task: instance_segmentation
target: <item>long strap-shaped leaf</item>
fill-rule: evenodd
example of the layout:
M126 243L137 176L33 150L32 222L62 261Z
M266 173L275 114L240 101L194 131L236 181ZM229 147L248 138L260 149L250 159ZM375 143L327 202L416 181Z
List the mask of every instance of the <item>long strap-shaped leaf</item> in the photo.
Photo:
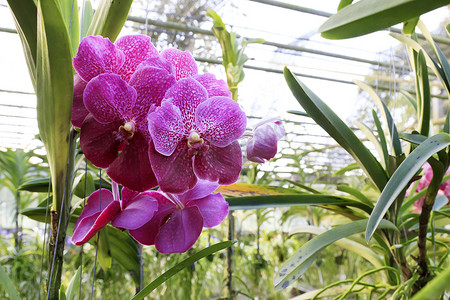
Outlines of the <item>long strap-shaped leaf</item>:
M182 261L164 273L145 287L137 294L131 299L133 300L142 299L149 294L156 288L183 269L191 265L195 262L209 255L226 248L230 247L234 243L230 241L226 241L224 242L220 242L202 250Z
M276 290L281 290L293 283L305 273L309 266L313 261L318 252L322 250L333 242L357 233L363 232L369 219L364 219L341 225L331 229L326 232L315 237L306 243L291 257L287 260L285 264L281 267L281 271L277 274L274 280L274 285ZM379 228L397 230L394 224L384 219Z
M387 28L393 25L403 22L450 3L448 0L362 0L351 5L347 6L331 17L319 28L322 36L329 39L344 39L359 36Z
M11 300L19 300L20 298L16 289L13 283L7 274L4 270L2 266L0 264L0 283L2 283L7 293Z
M348 152L349 152L367 175L376 185L380 191L383 189L388 179L387 175L381 165L367 148L363 144L347 125L321 100L299 80L295 77L289 69L285 66L284 75L287 83L295 97L300 104L312 119L319 125L334 139Z
M395 199L406 186L415 174L432 155L450 145L450 135L445 133L440 133L427 139L423 142L415 149L410 154L400 165L389 180L381 194L369 219L366 232L366 241L369 241L378 226L382 220L385 214Z

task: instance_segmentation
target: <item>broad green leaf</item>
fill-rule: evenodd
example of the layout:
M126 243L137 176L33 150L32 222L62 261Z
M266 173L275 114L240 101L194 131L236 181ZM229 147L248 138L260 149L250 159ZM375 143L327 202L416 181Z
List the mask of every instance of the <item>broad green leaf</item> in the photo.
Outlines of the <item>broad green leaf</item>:
M48 193L49 191L49 185L50 179L48 178L38 178L40 179L36 179L23 183L19 188L19 190L24 191L34 192L43 193Z
M345 192L353 196L370 207L373 207L373 202L368 198L360 191L349 186L343 185L338 185L337 188L337 190Z
M19 300L21 299L15 287L13 282L11 280L8 275L3 268L4 267L0 265L0 283L3 285L6 292L11 300Z
M335 227L313 238L306 243L292 256L288 259L284 265L280 269L282 270L275 276L274 285L276 290L280 290L285 288L293 283L301 277L306 272L307 268L304 268L305 263L311 263L310 259L330 244L341 239L357 233L363 232L368 222L367 218ZM380 224L380 228L394 230L398 230L392 223L384 219Z
M37 8L35 2L32 0L7 0L9 8L10 8L13 15L16 28L21 40L31 80L35 89L36 89L36 66L37 44Z
M53 196L53 206L56 211L60 211L66 179L67 165L69 160L70 122L73 93L73 79L70 41L66 30L61 30L65 26L58 3L53 0L38 0L37 55L36 67L37 73L36 84L37 108L37 118L40 135L45 147L51 172Z
M220 186L216 191L221 193L225 196L236 197L252 196L265 195L274 195L289 194L293 194L297 193L291 189L273 186L251 184L239 183L229 185L225 186Z
M415 30L415 28L419 20L419 17L416 17L409 20L405 20L403 23L403 34L407 34L410 35L414 34Z
M62 283L59 290L59 300L66 300L65 287Z
M425 141L427 138L428 137L419 134L415 134L401 133L399 137L411 143L418 145Z
M369 262L376 267L382 267L383 265L381 256L377 254L371 249L367 246L361 244L355 241L346 238L342 238L342 239L335 241L334 244L339 247L343 248L352 252L365 259ZM289 233L289 235L304 233L308 233L318 235L325 233L328 230L323 228L312 226L305 226L301 227L296 227L292 229Z
M83 37L87 36L87 34L88 30L93 18L94 13L91 2L90 0L85 0L82 12L81 27L81 37Z
M427 64L425 58L424 53L421 49L418 53L416 51L414 54L414 71L416 83L416 94L418 98L419 103L418 107L418 111L419 133L425 136L428 136L430 127L430 118L431 98Z
M50 212L49 210L48 212L46 207L37 207L33 208L27 208L20 211L20 215L21 214L28 217L33 220L40 222L50 222ZM75 223L78 218L79 215L73 215L71 216L69 221L73 223ZM47 215L47 220L46 218Z
M230 241L226 241L215 244L200 251L191 256L177 264L165 272L156 279L146 286L137 294L131 300L143 299L159 286L185 268L191 265L197 261L207 256L224 249L230 247L233 243Z
M109 243L108 233L107 229L103 231L98 233L98 237L94 237L93 239L98 242L98 260L101 267L104 271L108 270L111 266L112 262L111 251Z
M67 32L69 33L69 37L71 44L72 53L71 57L75 56L77 52L80 40L80 29L78 11L78 0L59 0L60 5L62 14L66 28Z
M297 100L311 117L319 125L348 152L349 152L356 161L360 165L362 169L381 191L384 187L388 179L386 174L383 168L377 160L345 123L321 100L300 81L295 77L287 67L284 68L284 75L287 83Z
M131 0L112 1L110 0L102 0L99 5L94 15L91 23L87 32L87 35L100 35L104 37L108 37L113 43L119 34L124 25L130 9L131 5L133 1Z
M75 195L80 198L85 198L87 197L94 192L96 188L95 185L94 180L91 174L92 173L87 172L77 177L74 182L75 187L73 191L74 195Z
M440 299L443 294L450 286L450 265L447 268L437 275L434 279L427 283L425 287L423 288L411 298L411 300L432 299Z
M369 219L366 232L366 241L369 241L378 226L382 220L385 214L395 199L407 185L411 179L427 160L434 154L450 145L450 135L444 133L440 133L429 138L423 142L415 149L409 155L400 165L389 180L382 192Z
M322 37L330 39L342 39L360 36L373 32L378 31L419 16L427 12L450 3L450 0L435 0L430 2L429 0L362 0L344 8L334 15L329 18L319 29Z
M81 268L79 267L74 275L70 281L68 287L66 291L66 299L69 300L73 300L78 299L78 297L81 273Z
M448 133L450 133L450 109L449 109L446 116L444 125L443 132Z
M332 205L341 206L346 206L358 208L369 213L371 212L371 207L364 203L355 200L337 196L320 194L295 194L291 195L270 195L258 196L236 197L225 198L229 204L229 209L232 210L257 209L277 207L303 206L308 205L328 206Z
M374 101L383 116L384 121L390 135L392 144L393 151L397 157L403 153L400 142L398 135L397 129L394 123L391 115L387 107L381 99L376 93L370 86L363 82L358 80L354 80L355 84L369 94Z
M386 170L389 169L389 156L388 152L386 139L384 131L382 128L381 123L375 111L376 110L372 110L372 114L377 130L378 135L380 139L380 145L382 149L382 156L379 156L383 158L384 164Z

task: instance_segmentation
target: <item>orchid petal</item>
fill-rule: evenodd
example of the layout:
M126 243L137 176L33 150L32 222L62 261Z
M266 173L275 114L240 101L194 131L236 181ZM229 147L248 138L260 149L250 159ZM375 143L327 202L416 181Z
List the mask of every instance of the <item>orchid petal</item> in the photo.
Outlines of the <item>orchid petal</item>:
M159 231L161 226L167 219L176 209L176 206L172 202L159 192L150 191L146 193L148 193L158 201L158 210L154 214L152 218L147 223L140 227L136 229L128 231L135 240L144 245L152 245L155 243L155 239Z
M135 71L140 63L150 58L159 56L158 51L151 42L151 38L145 35L128 35L120 38L115 42L115 46L122 51L125 55L125 61L121 68L118 72L121 76L123 80L128 81Z
M131 229L136 229L141 227L149 221L153 216L158 207L158 203L156 199L146 193L142 193L137 196L127 203L125 209L123 209L111 223L114 226L118 228Z
M73 101L71 117L71 121L74 127L81 128L83 122L85 118L89 113L89 112L84 105L83 99L83 95L85 88L87 84L78 74L74 74L74 84Z
M223 148L210 145L210 147L207 151L198 153L194 159L194 171L198 178L216 182L222 185L227 185L236 182L239 176L242 166L242 152L238 142L234 141L229 145Z
M125 61L125 56L123 52L116 48L112 42L108 38L104 38L100 36L89 36L84 38L81 42L76 56L73 60L73 66L82 79L88 82L95 77L104 73L117 73Z
M228 207L228 203L220 193L212 194L201 199L192 201L187 204L189 206L196 206L199 210L203 218L203 227L210 228L219 225L225 218L228 214L229 210Z
M198 73L197 65L194 59L191 54L187 51L181 51L172 47L171 49L167 49L161 52L161 57L169 61L173 64L175 71L175 76L177 81L183 78L186 78L194 75Z
M180 200L181 202L185 204L189 201L194 200L201 199L213 193L219 186L218 182L214 182L203 180L198 180L198 181L194 188L193 188L182 194L177 196Z
M166 156L170 156L176 148L179 142L183 139L185 130L181 117L181 113L178 107L175 106L168 102L165 102L148 116L148 129L152 138L156 151Z
M137 94L135 89L129 85L117 75L113 74L102 74L92 80L88 83L84 92L84 104L89 112L91 112L96 120L101 123L107 123L122 119L129 117L136 100Z
M106 168L116 159L120 147L124 140L118 133L117 130L122 123L120 121L106 124L98 123L90 113L85 119L81 128L80 135L80 144L83 152L88 160L97 167L102 168Z
M157 185L156 179L149 161L148 154L148 142L140 132L135 132L133 138L129 140L129 144L125 146L121 153L108 168L107 173L115 182L119 183L128 188L133 190L142 192L154 187Z
M209 99L203 102L198 106L195 117L195 123L201 132L201 136L209 141L213 145L220 147L224 147L242 136L246 128L246 115L235 101L230 98L218 96Z
M107 207L110 203L114 201L112 193L108 190L103 188L93 192L88 198L87 202L82 211L76 223L75 224L75 228L79 222L84 218L91 216L102 211L102 207L103 208Z
M134 197L135 197L140 193L138 192L125 187L123 187L121 191L122 207L127 207L125 206L129 203L128 202L132 201Z
M207 100L207 91L199 82L194 79L190 78L186 78L179 81L174 85L166 92L165 99L180 109L183 120L185 127L188 132L192 129L196 129L195 126L195 111L199 105L201 103Z
M131 78L129 83L137 92L137 99L133 111L133 115L136 121L140 122L141 120L145 121L151 104L159 106L167 90L176 83L175 77L174 77L171 63L159 57L154 58L151 58L141 63Z
M193 171L192 162L192 157L188 153L188 149L186 143L179 143L174 152L169 156L165 156L156 151L153 142L149 147L149 155L151 164L161 190L165 192L174 193L182 193L194 187L197 181L197 179Z
M220 80L216 79L215 75L211 73L206 73L202 74L194 75L193 78L202 84L206 89L208 93L208 98L210 98L216 96L223 96L231 98L232 94L228 89L228 85L227 84L224 80Z
M257 128L256 129L253 137L249 139L247 146L247 159L254 162L263 163L264 159L269 160L275 156L277 152L277 145L278 141L277 136L273 128L269 124L265 124Z
M168 221L163 225L162 225L156 238L155 245L156 248L159 252L168 254L171 253L181 253L186 251L194 245L201 233L203 225L203 219L197 207L186 207L183 209L177 210L173 213Z

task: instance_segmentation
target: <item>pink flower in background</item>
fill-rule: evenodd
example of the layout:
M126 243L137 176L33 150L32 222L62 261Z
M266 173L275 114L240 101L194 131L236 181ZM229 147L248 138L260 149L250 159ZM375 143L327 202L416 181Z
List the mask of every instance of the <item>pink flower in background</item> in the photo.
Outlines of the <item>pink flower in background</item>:
M433 175L433 171L431 167L427 161L423 166L424 173L419 182L416 189L416 193L419 192L425 188L428 187L432 179ZM441 182L440 188L438 192L438 195L445 195L449 200L448 204L446 205L450 205L450 180L448 180L442 183ZM415 206L414 212L419 213L421 210L424 203L425 197L424 195L423 197L422 197L415 201L413 205ZM446 176L450 173L447 169Z
M129 233L140 243L146 245L154 245L159 252L164 253L181 253L186 251L194 245L201 233L203 227L209 228L220 224L228 214L228 204L224 198L220 193L212 194L219 186L217 183L199 180L196 186L192 189L180 195L168 193L147 192L158 200L158 209L151 220L141 227L137 229L130 230Z
M246 124L246 116L237 103L230 98L222 96L215 96L208 99L208 89L193 78L186 78L180 80L168 90L161 105L148 115L148 121L149 131L153 142L149 148L150 160L159 185L162 191L172 193L182 193L194 187L198 178L222 184L231 184L237 180L242 166L242 153L239 144L236 140L241 137L245 130Z
M132 230L140 227L147 223L153 217L154 213L158 208L158 202L149 192L143 193L134 192L126 188L122 188L122 201L118 195L118 188L117 184L113 183L113 189L116 188L115 195L106 189L101 189L96 191L89 196L87 203L76 223L72 238L72 242L76 245L81 245L89 241L93 236L110 222L114 226L121 229L128 229Z
M277 152L277 146L278 142L285 134L285 130L281 127L282 123L281 121L274 119L267 119L269 120L264 120L257 124L251 138L248 140L247 147L247 159L251 161L259 163L263 163L267 160L269 160L275 156Z
M129 35L119 38L114 45L108 38L104 38L100 36L90 36L83 38L80 44L77 55L73 60L74 67L77 72L74 79L74 98L72 114L72 122L74 126L80 128L84 119L89 112L86 110L82 101L84 89L87 83L95 77L101 74L115 74L120 75L122 79L128 82L140 63L152 57L159 57L158 52L151 42L150 37L143 35Z

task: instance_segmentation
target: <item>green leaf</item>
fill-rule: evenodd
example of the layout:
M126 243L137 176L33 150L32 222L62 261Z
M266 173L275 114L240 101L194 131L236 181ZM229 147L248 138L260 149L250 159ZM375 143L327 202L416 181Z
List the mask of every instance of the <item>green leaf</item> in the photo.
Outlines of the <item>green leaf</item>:
M378 135L380 139L380 143L382 150L382 156L379 156L383 158L385 169L388 169L389 165L389 156L388 152L386 139L385 134L382 128L381 123L375 111L376 110L372 110L372 114L377 130Z
M435 0L430 2L429 0L362 0L346 7L328 19L319 29L322 37L330 39L342 39L360 36L373 32L384 29L402 22L406 21L442 6L449 4L450 0Z
M40 179L36 179L26 182L19 186L19 190L24 191L34 192L43 193L48 193L49 191L49 185L50 179L48 178L38 178Z
M78 11L78 5L77 0L58 0L61 6L61 10L67 32L69 32L69 36L71 44L72 53L72 57L76 55L78 48L80 40L80 33Z
M59 290L59 300L66 300L65 287L62 283Z
M3 266L0 265L0 283L2 283L4 287L6 292L11 300L19 300L21 299L13 283L5 271L4 272Z
M416 94L418 98L419 103L418 107L418 111L419 133L425 136L428 136L430 127L430 110L431 106L430 99L431 98L427 64L425 58L424 53L421 49L419 52L415 52L414 55L415 60L413 65L416 83Z
M185 268L190 266L197 261L207 256L224 249L230 247L233 243L230 241L225 241L213 245L198 252L177 264L161 275L156 279L146 286L137 294L132 298L133 300L142 299L151 293L155 289L176 274Z
M366 232L366 241L369 241L376 229L378 225L382 220L385 214L395 199L408 184L411 179L427 160L434 154L450 145L450 135L444 133L440 133L429 138L423 142L415 149L409 155L399 166L390 179L381 194L369 219Z
M406 34L410 35L414 34L415 30L415 28L419 20L419 17L416 17L409 20L404 21L403 24L403 34Z
M337 190L345 192L353 196L370 207L373 207L373 202L357 189L355 189L349 186L343 185L338 185L337 188Z
M83 12L82 10L81 29L81 36L83 37L87 36L87 34L89 27L92 22L94 13L91 2L90 0L85 0L84 3Z
M351 171L356 169L360 169L360 166L356 163L352 163L342 168L334 173L333 172L333 176L341 176L345 174L346 172Z
M75 187L73 192L77 197L81 198L85 198L92 194L95 190L96 189L93 177L92 176L89 172L86 172L78 178L76 178L74 183Z
M62 30L65 26L58 3L53 0L38 0L37 57L36 65L37 75L36 81L37 111L37 118L40 135L45 147L51 172L53 195L53 206L56 211L60 211L66 178L67 166L69 159L70 123L73 93L73 74L70 43L67 31Z
M306 243L292 256L288 259L284 265L280 269L282 270L275 276L274 285L276 290L280 290L285 288L293 283L297 280L304 274L311 263L311 258L317 255L322 250L333 242L357 233L363 232L366 226L368 221L367 219L363 219L335 227L313 238ZM397 230L394 224L384 219L380 224L380 228L395 230ZM304 268L306 264L308 267Z
M385 155L386 154L388 153L384 153L381 144L378 139L372 131L368 126L358 121L354 121L353 123L364 133L367 138L374 145L376 152L377 150L378 155L381 159L381 164L384 169L388 168L387 167L387 162L386 164L387 159Z
M15 24L22 43L30 76L32 82L35 89L36 89L36 66L37 44L37 8L35 2L32 0L7 0L9 6L13 15Z
M338 6L337 11L339 11L344 8L351 4L352 4L353 0L341 0Z
M216 192L220 192L223 196L240 197L248 196L269 195L293 194L297 192L291 189L274 186L239 183L234 183L234 184L223 186L219 186Z
M427 139L427 137L419 134L415 134L401 133L399 137L411 143L419 145Z
M450 265L446 269L439 274L432 280L426 284L424 288L423 288L417 293L414 296L411 300L432 299L440 299L445 291L449 288L450 276Z
M229 210L259 209L277 207L284 207L299 206L312 205L327 206L331 205L344 206L348 206L358 208L369 213L371 212L371 207L365 204L355 200L337 196L320 194L295 194L291 195L270 195L258 196L236 197L225 198L229 204Z
M408 101L414 108L417 113L417 104L415 99L411 94L406 91L402 90L400 90L400 92Z
M398 135L397 129L394 123L391 115L387 107L384 103L376 93L370 86L363 82L358 80L354 80L354 83L363 90L369 94L374 101L383 116L384 121L390 135L392 144L393 151L397 157L403 153L400 142Z
M133 1L131 0L112 1L110 0L102 0L99 5L97 10L96 10L91 23L87 32L87 35L100 35L104 37L108 37L113 43L119 34L124 25L128 15L131 5Z
M80 282L81 272L81 267L79 267L74 275L70 281L66 292L66 299L69 300L75 300L78 295Z
M99 236L93 238L96 242L98 237L98 260L101 267L104 271L108 270L111 266L112 262L112 259L110 247L108 239L108 232L109 231L105 230L100 233L96 234Z
M381 165L371 153L345 123L321 100L300 81L295 77L287 67L284 68L284 74L286 81L297 100L308 114L334 139L348 152L350 153L362 169L381 191L384 187L388 179L387 175Z

